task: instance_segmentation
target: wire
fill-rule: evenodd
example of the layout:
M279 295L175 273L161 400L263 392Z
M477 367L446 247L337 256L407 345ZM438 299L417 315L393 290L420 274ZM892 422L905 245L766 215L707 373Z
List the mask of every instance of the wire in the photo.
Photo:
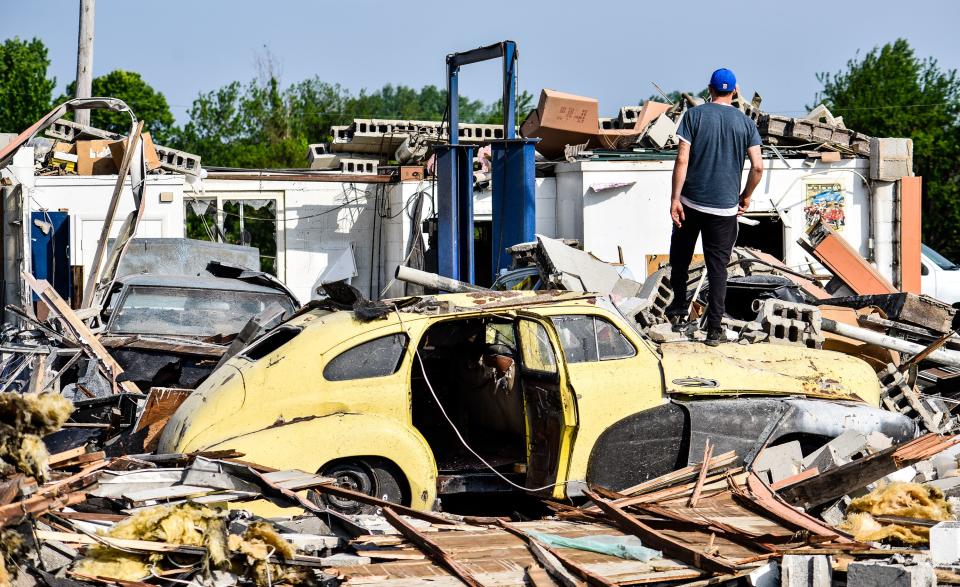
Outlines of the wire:
M573 482L573 480L562 481L535 488L530 488L522 486L514 482L502 474L479 454L470 446L448 414L429 380L425 366L419 351L419 347L415 347L414 353L420 366L426 385L441 413L449 424L462 445L485 466L502 480L511 486L519 490L533 493L553 488ZM406 331L399 309L394 304L394 310L397 315L399 321L402 329Z

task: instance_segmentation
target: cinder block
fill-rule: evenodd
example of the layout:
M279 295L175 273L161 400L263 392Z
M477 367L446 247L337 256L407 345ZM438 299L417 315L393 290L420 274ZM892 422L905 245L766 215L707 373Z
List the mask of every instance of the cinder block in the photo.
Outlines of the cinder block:
M947 497L960 497L960 477L948 477L948 478L932 480L924 484L925 485L937 488Z
M778 587L780 584L780 566L776 561L772 561L755 569L747 576L749 584L753 587Z
M758 473L768 473L770 481L774 483L800 473L803 456L799 441L792 441L777 446L765 448L753 462L751 468Z
M950 565L960 563L960 522L954 521L937 523L930 531L929 537L930 547L930 556L933 563L937 565Z
M875 180L892 181L899 180L902 176L913 176L913 144L910 138L870 138L870 177Z
M201 171L200 156L173 149L164 146L154 145L161 164L161 167L168 170L191 175L199 175Z
M340 171L345 173L367 175L377 175L380 160L379 157L365 157L359 154L344 154L339 156L340 166Z
M778 344L805 346L809 348L821 348L823 341L823 336L821 326L821 314L819 309L811 305L788 302L777 299L769 299L755 302L754 308L758 311L757 320L769 335L769 341Z
M847 430L803 459L803 469L816 467L822 472L848 462L861 453L865 452L868 444L867 437L854 430Z
M781 562L781 587L831 587L832 579L832 568L829 555L784 555Z
M882 561L861 561L850 563L847 570L847 587L933 587L937 585L935 572L932 564L928 562L923 562L912 564L899 564Z

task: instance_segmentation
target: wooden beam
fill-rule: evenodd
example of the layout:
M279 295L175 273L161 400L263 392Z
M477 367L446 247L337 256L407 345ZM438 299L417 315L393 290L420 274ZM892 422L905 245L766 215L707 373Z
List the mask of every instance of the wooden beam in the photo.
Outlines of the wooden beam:
M123 369L89 329L76 315L70 307L46 280L38 280L28 272L21 272L22 277L30 287L50 309L71 333L91 357L99 361L104 368L113 386L115 392L118 385L116 378L123 373ZM120 387L131 393L140 393L139 389L132 381L119 382Z
M107 209L100 236L91 266L91 270L84 290L80 308L87 308L91 305L100 275L114 217L115 216L134 154L139 145L140 138L145 121L138 121L134 133L126 138L127 142L112 196Z
M596 587L615 587L615 583L577 563L554 548L536 539L518 527L508 522L502 520L498 522L502 528L523 539L530 545L537 544L553 556L567 569L585 581L590 585Z
M393 511L390 507L383 508L383 513L389 523L395 528L409 541L419 548L436 564L446 569L470 587L482 587L482 583L477 579L473 575L466 567L442 550L437 544L426 537Z
M384 509L388 507L401 514L428 522L433 524L444 525L456 525L456 522L447 519L432 513L415 510L411 508L383 500L369 495L331 484L328 482L312 488L316 491L374 506Z
M700 466L699 474L688 503L689 507L696 508L699 502L702 490L707 474L713 450L713 446L708 438L705 443L703 462Z
M617 506L588 491L584 493L596 504L621 531L635 535L643 541L649 547L659 549L667 556L674 558L698 568L709 572L721 574L733 574L737 572L737 566L720 558L697 550L683 543L666 536L640 521L635 517Z

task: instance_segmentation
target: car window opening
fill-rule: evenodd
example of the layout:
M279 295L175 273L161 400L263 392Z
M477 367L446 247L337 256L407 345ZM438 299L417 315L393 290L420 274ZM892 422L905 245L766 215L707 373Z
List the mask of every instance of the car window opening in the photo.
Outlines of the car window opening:
M497 471L511 479L522 483L526 459L524 406L516 362L518 354L514 322L492 317L484 317L441 322L430 327L422 337L418 349L424 367L412 369L411 379L413 423L433 449L440 475L487 471L486 467L464 447L444 417L425 381L424 372L445 411L468 444Z
M407 334L395 333L359 344L341 353L332 359L325 367L323 373L324 378L329 381L342 381L380 377L391 375L398 370L402 362L408 339Z
M558 333L565 358L568 363L594 362L627 358L636 356L636 350L617 327L607 320L599 317L586 315L565 315L551 318Z
M300 328L286 326L282 326L275 329L265 336L256 341L243 352L241 356L254 361L258 360L278 349L292 340L302 332Z

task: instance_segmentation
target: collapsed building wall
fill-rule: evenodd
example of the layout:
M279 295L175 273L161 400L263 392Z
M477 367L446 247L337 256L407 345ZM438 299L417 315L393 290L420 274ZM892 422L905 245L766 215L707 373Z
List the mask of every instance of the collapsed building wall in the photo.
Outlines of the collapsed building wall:
M841 234L861 256L877 263L880 273L899 287L900 239L896 224L898 220L899 182L865 181L869 174L869 159L847 159L831 163L792 159L764 159L764 177L754 193L747 218L760 222L756 227L741 224L738 244L759 248L783 259L788 266L805 267L812 259L796 242L821 217ZM618 260L618 247L622 248L626 262L638 277L646 276L659 260L667 261L671 229L668 213L674 159L657 158L649 160L615 161L582 161L557 164L557 232L561 237L578 239L588 251L607 261ZM908 208L920 205L910 202Z

